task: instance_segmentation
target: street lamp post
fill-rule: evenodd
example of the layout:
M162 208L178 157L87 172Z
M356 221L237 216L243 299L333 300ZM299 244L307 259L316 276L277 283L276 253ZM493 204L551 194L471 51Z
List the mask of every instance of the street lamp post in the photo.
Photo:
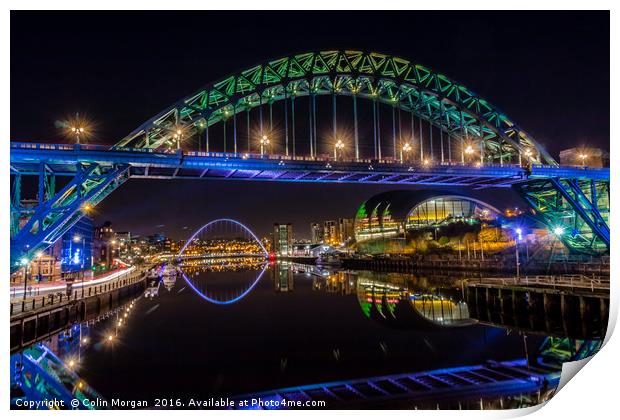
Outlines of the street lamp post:
M516 279L519 280L520 276L520 270L519 249L519 243L522 236L522 229L518 227L515 231L517 235L515 239L515 248L516 268Z
M81 262L81 289L82 299L84 296L84 274L85 250L85 239L86 238L82 237L82 241Z
M465 153L468 157L468 162L470 161L471 157L471 156L474 152L474 150L472 146L471 145L467 145L464 151Z
M338 158L338 154L342 155L342 150L343 150L345 146L341 139L338 139L334 145L334 160L337 160Z
M408 158L409 154L412 149L412 148L411 144L407 142L402 147L400 153L400 157L401 163L404 163L404 158L403 154L405 154L406 157L407 155L407 160L409 160Z
M180 150L180 144L182 133L183 132L179 129L174 133L173 137L176 141L176 146L177 150Z
M37 261L37 282L40 282L41 278L42 280L41 267L41 259L43 255L43 253L42 251L38 251L35 255L35 257Z
M270 144L270 139L265 135L264 134L260 140L260 143L261 157L263 157L265 150Z
M77 234L72 237L72 242L78 243L81 242L82 246L80 253L81 254L80 267L81 288L82 298L84 293L84 257L85 241L85 237ZM70 254L70 260L72 266L73 264L73 254ZM77 298L77 291L76 296Z
M24 283L23 296L23 300L27 299L26 298L26 296L28 277L28 271L30 263L30 261L25 257L20 260L21 265L24 267Z
M85 131L84 127L78 127L74 126L70 128L71 131L76 138L76 142L79 146L80 142L80 135L83 135Z

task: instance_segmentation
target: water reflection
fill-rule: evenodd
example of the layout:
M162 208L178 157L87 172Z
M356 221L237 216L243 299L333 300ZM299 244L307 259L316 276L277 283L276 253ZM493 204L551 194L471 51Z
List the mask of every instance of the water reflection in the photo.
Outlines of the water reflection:
M286 293L289 292L293 292L294 288L294 268L289 264L278 264L272 269L275 289L276 292Z
M246 297L258 284L269 267L263 258L257 257L222 258L215 258L185 262L179 264L180 274L188 286L200 297L210 303L218 305L228 305L239 301Z
M356 295L361 311L367 318L390 327L399 329L422 330L463 327L480 322L525 333L564 338L601 339L604 329L599 327L579 330L568 328L551 328L564 318L564 326L572 326L565 319L579 319L579 313L561 314L550 313L556 306L538 307L529 312L527 307L519 309L521 314L532 321L526 324L514 322L504 313L513 305L503 304L492 310L486 300L472 298L471 289L461 276L436 276L432 274L408 273L380 273L368 271L343 271L338 269L286 262L271 265L271 274L275 292L289 293L294 291L294 279L296 274L303 274L312 279L312 291L331 294ZM198 296L211 303L221 305L235 303L248 296L260 281L270 266L261 258L236 258L195 260L180 265L181 275L187 284ZM606 322L604 314L591 322L586 319L588 326ZM175 284L170 280L163 280L169 289ZM516 300L517 307L522 301ZM522 295L512 293L517 298Z
M428 287L425 278L422 282L419 277L402 275L394 276L363 271L358 272L342 271L326 271L309 267L297 267L301 271L313 274L313 290L347 295L356 293L361 310L365 316L375 321L399 328L425 328L463 326L475 323L470 317L467 305L462 299L460 293L449 287Z
M560 371L562 361L585 357L595 352L600 343L561 338L545 339L545 334L528 336L527 341L514 327L499 329L477 321L483 319L474 294L469 300L463 279L420 274L394 274L363 271L341 271L320 267L287 263L267 265L262 259L211 259L208 264L179 264L179 275L154 277L148 289L157 288L156 302L140 299L107 316L104 321L88 327L88 354L63 352L63 345L53 348L67 367L75 354L80 362L72 366L85 374L84 379L107 398L150 399L163 396L183 397L230 396L279 388L344 381L358 385L370 380L369 391L375 390L379 382L399 393L409 392L394 382L414 377L407 390L422 381L416 372L435 372L430 376L443 375L456 387L460 383L453 370L462 370L465 386L471 386L467 375L490 368L484 364L491 359L509 363L492 369L501 380L501 369L529 371L530 365L538 368L542 378ZM434 384L443 391L437 401L446 402L445 381ZM531 382L532 389L539 389L541 384ZM426 394L431 383L419 389ZM487 303L484 313L495 307ZM349 388L339 385L338 392Z
M87 364L91 352L113 351L121 338L121 334L128 321L136 303L135 299L115 309L104 312L87 321L75 324L71 327L49 336L44 340L11 355L10 365L11 369L11 395L12 405L18 408L24 407L16 404L18 400L46 402L53 402L53 405L40 405L37 409L91 409L98 408L91 402L98 401L105 402L105 398L84 378L91 372Z

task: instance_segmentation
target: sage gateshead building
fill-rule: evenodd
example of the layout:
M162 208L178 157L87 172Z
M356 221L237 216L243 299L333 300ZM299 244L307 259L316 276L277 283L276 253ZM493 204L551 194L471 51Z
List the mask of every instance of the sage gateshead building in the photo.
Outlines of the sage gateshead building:
M408 234L436 229L440 228L444 230L458 223L467 226L479 225L483 223L488 224L494 223L501 214L498 209L477 199L444 192L430 191L418 191L396 190L378 194L370 198L360 206L357 212L354 226L355 238L358 243L375 239L404 238Z

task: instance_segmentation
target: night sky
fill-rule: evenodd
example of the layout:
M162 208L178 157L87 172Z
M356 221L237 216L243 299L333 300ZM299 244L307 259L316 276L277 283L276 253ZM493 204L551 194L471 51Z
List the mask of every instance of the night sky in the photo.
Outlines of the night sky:
M505 112L556 157L562 148L587 145L609 149L610 122L609 101L609 12L267 12L11 12L11 140L65 142L54 123L78 112L96 121L96 131L91 143L113 144L167 106L204 85L263 61L300 52L329 49L358 49L393 54L430 67L461 82ZM353 216L360 202L387 187L246 182L130 180L97 207L96 221L111 220L116 229L142 233L163 232L179 239L188 235L182 228L192 229L216 217L233 217L249 225L259 236L267 233L274 222L293 222L299 238L309 237L309 222ZM480 194L506 198L510 192Z

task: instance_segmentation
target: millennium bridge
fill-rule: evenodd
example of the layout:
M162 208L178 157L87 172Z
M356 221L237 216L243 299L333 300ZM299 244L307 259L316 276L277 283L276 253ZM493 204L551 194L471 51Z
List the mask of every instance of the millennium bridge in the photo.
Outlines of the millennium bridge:
M11 270L54 243L85 214L130 178L220 180L451 186L478 188L514 188L531 207L532 213L574 252L597 254L609 252L609 168L561 167L533 137L488 101L447 76L403 58L376 53L346 50L303 53L264 62L209 84L171 105L112 146L85 144L74 144L58 144L12 141L10 150L11 176ZM36 178L37 192L34 205L24 206L22 183L27 176ZM327 134L319 128L328 124Z

